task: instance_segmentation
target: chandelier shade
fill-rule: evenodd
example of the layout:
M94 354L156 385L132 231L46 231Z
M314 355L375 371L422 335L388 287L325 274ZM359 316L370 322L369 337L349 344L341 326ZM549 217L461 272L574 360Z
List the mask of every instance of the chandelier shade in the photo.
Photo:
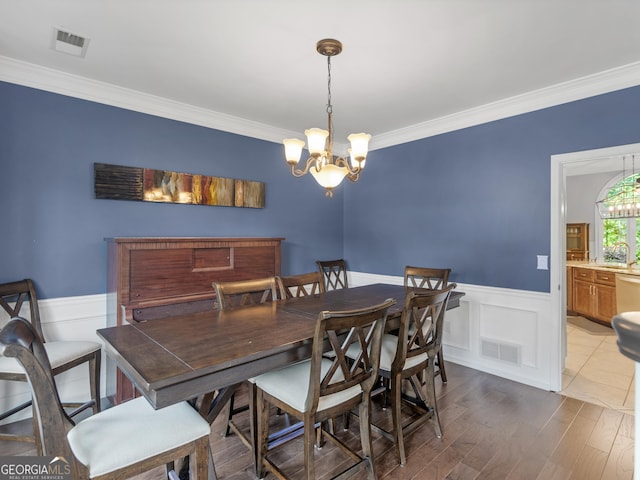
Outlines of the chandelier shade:
M319 170L312 166L310 172L317 182L326 189L333 189L339 185L348 173L347 168L338 166L334 164L326 163Z
M347 138L351 144L348 150L349 161L343 157L333 155L333 122L332 118L333 108L331 101L331 57L339 54L342 50L342 44L336 39L324 39L317 42L316 49L319 53L327 57L328 81L328 99L327 103L328 129L312 128L305 130L307 149L309 153L309 157L306 161L303 169L298 168L305 145L303 140L292 138L283 140L285 151L285 160L290 166L292 175L300 177L310 172L316 181L324 188L328 197L333 196L333 189L337 187L345 177L354 182L359 180L360 173L365 165L371 135L364 133L350 134Z

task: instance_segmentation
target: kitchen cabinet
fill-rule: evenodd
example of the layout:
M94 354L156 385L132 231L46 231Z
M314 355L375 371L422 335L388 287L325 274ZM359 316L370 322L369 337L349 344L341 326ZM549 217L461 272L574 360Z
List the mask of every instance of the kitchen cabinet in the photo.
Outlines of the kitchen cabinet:
M572 310L577 313L591 319L608 324L610 324L611 319L616 313L616 300L615 273L601 270L573 267Z
M568 266L566 268L566 291L567 311L571 312L574 310L573 291L573 274L572 267Z
M589 239L589 223L568 223L566 226L566 260L589 260L589 249L588 245Z

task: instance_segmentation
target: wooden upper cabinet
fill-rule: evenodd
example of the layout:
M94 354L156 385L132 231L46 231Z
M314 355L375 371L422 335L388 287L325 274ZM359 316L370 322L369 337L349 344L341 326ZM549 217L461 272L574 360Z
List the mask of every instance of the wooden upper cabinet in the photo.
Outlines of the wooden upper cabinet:
M566 260L589 260L589 223L568 223L566 226Z

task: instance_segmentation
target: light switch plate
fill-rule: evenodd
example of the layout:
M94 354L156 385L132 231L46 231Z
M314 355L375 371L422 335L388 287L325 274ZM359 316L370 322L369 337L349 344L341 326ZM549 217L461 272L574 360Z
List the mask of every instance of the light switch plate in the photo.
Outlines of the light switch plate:
M537 255L537 269L542 270L548 270L548 256L546 255Z

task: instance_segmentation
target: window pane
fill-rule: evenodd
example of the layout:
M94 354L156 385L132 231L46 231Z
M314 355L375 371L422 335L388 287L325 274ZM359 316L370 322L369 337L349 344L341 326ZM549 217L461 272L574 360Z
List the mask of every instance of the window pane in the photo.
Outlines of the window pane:
M622 263L626 262L626 249L622 248L614 249L615 243L626 241L627 227L627 219L623 218L621 219L607 219L603 220L603 257L605 262L618 262Z

